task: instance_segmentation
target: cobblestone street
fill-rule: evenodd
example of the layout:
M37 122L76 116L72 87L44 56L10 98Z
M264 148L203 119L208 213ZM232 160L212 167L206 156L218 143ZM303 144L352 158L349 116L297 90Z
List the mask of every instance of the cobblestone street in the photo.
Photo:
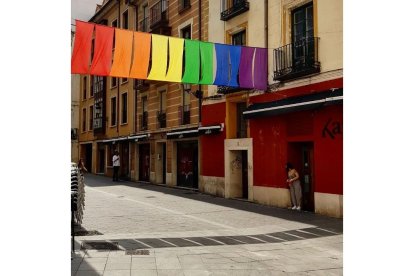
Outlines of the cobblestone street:
M76 252L72 261L72 275L342 275L342 241L342 220L330 218L310 213L293 211L246 202L215 197L191 191L131 182L112 182L111 179L99 176L87 175L85 216L82 225L83 229L90 232L95 231L95 235L76 236ZM114 245L120 250L99 250L98 244L107 244Z

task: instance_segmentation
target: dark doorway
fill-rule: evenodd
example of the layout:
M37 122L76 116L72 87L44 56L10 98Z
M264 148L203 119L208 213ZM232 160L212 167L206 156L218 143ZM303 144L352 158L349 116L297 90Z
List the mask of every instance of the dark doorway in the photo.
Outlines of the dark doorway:
M149 182L150 168L150 144L140 144L139 147L139 180Z
M119 174L121 179L128 180L129 180L129 143L127 142L123 142L119 144L120 161L120 170Z
M88 172L92 172L92 144L85 144L85 160L84 164Z
M244 199L248 199L248 171L247 152L248 154L247 150L243 150L241 151L242 155L242 161L241 159L242 170L242 198Z
M302 189L302 209L308 211L314 212L314 172L313 174L314 168L314 153L313 142L292 142L288 144L288 160L297 170L300 176L301 185Z
M162 168L163 166L162 172L163 184L166 184L166 168L167 164L166 159L167 161L166 154L167 154L166 149L166 143L163 143L162 148Z
M178 142L177 145L177 186L192 188L198 189L198 141L193 141L191 142Z
M105 171L105 148L104 144L99 144L98 149L98 169L97 173L104 173Z

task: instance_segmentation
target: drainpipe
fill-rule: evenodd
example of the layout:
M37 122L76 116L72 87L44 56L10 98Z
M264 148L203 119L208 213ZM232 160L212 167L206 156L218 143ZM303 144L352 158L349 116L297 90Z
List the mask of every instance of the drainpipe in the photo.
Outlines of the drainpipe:
M201 125L202 117L202 107L203 91L201 90L201 86L199 83L198 88L198 97L199 115L199 126ZM202 30L201 26L202 22L201 15L202 17L202 5L201 0L198 1L199 19L199 41L201 41L202 37L202 33L201 35Z
M117 135L119 138L119 133L120 115L120 78L117 78L117 113ZM120 7L121 3L120 0L117 0L118 4L118 21L119 27L121 26L120 19Z
M265 42L265 47L267 50L267 60L268 58L268 11L268 0L265 0L264 6L265 10L264 18ZM266 87L268 87L268 76L266 76ZM269 88L266 88L266 92L268 89Z

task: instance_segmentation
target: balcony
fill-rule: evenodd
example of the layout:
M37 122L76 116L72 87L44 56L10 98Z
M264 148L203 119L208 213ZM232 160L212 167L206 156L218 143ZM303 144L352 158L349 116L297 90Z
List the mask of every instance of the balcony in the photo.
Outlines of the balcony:
M144 32L149 32L150 28L149 30L149 18L145 18L139 22L139 31Z
M169 26L168 11L168 0L160 0L154 5L150 8L150 24L151 32L156 34L165 35L171 35L171 27Z
M191 5L190 0L179 0L178 12L181 13L191 8Z
M157 118L158 124L158 128L165 128L166 126L166 111L164 110L160 111L157 111Z
M178 115L179 113L180 120L180 124L183 125L190 124L190 105L182 105L184 106L179 106Z
M134 81L134 88L136 91L143 92L148 90L150 86L151 85L147 82L149 81L137 79L135 80Z
M308 37L291 44L283 46L274 50L274 81L284 81L298 78L320 72L320 63L318 55L318 51L319 37Z
M232 18L249 10L249 2L245 0L233 0L229 7L227 7L227 9L221 12L221 19L222 21L226 21Z
M245 91L247 89L238 87L221 86L217 86L217 94L223 94L223 95L227 94L236 93L241 91Z
M148 129L148 112L144 112L140 115L139 116L139 122L140 130L143 131Z

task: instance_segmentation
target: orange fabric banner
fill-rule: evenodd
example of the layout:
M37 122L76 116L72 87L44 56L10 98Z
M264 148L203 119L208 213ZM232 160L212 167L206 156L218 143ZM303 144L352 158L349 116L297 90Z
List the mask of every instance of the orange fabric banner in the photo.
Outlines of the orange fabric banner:
M71 67L71 74L87 74L89 71L89 65L91 53L92 37L93 32L94 28L94 24L83 22L76 19L76 29L74 45L72 54Z
M147 33L138 32L134 32L134 43L133 41L134 49L133 62L129 77L139 79L147 79L150 55L151 43L151 34Z
M131 31L120 29L115 29L115 49L113 62L110 74L110 76L117 77L121 77L128 78L130 70L132 54L133 32Z
M114 28L101 25L96 25L95 32L95 40L94 55L91 66L89 74L93 75L104 76L109 76L110 70L112 60L113 38L114 32Z

